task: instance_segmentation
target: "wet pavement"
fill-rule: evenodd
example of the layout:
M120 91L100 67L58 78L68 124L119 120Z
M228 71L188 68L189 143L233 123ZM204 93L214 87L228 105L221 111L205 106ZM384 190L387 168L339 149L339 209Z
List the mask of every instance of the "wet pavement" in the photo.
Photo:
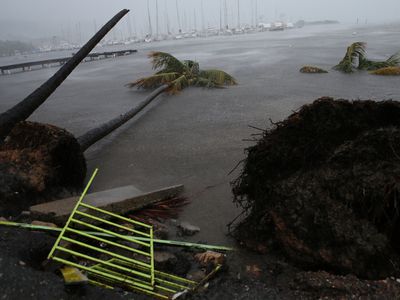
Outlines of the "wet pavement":
M181 59L191 59L199 61L201 68L220 68L232 74L239 82L239 86L213 90L198 88L190 88L175 96L161 96L138 118L131 121L86 152L90 173L96 166L101 169L91 191L97 191L132 184L144 191L182 183L186 188L186 194L191 201L179 218L201 227L201 232L192 239L222 244L233 243L226 236L226 224L240 212L233 204L229 182L235 178L235 174L227 175L244 156L244 148L253 144L244 140L259 132L247 125L264 128L270 125L269 119L277 122L302 105L322 96L352 99L400 99L399 77L376 77L364 72L347 75L330 70L343 57L347 45L356 41L368 42L368 53L370 58L383 59L399 50L400 27L389 26L358 28L336 26L314 26L282 32L268 32L248 35L177 41L169 41L131 46L138 48L139 52L133 55L81 64L43 106L30 119L50 123L67 129L77 136L138 104L149 92L126 89L123 84L152 73L150 62L145 55L150 51L167 51ZM56 67L0 77L0 111L4 110L25 97L58 69ZM299 69L305 64L315 65L329 70L329 74L300 74Z

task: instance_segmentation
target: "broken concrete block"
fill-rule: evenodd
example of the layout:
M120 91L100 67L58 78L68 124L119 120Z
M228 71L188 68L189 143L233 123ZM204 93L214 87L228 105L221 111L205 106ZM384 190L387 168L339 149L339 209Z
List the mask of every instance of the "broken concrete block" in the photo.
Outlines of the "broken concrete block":
M104 191L93 193L85 196L84 203L118 214L124 214L128 212L140 209L148 205L170 197L175 197L183 191L183 185L177 185L175 186L169 187L154 191L145 193L132 186L126 186ZM68 218L79 198L80 197L73 197L40 204L30 207L30 210L37 219L50 220L57 224L64 223Z
M178 229L181 231L179 233L182 235L191 236L199 232L200 232L200 228L196 226L192 225L187 222L182 222L178 225Z
M48 222L44 222L36 220L34 221L32 221L31 224L34 225L41 226L45 226L49 227L58 228L58 226L53 223Z

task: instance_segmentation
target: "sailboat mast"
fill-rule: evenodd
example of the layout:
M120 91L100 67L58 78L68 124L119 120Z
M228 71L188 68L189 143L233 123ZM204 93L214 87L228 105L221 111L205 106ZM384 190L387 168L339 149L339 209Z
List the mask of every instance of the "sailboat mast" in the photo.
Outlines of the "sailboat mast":
M237 18L238 21L237 28L240 29L240 0L237 0L237 9L238 13Z
M224 0L224 23L225 29L228 29L228 22L227 18L228 18L227 6L227 2L228 1Z
M165 0L164 5L165 3L165 17L167 32L167 33L169 36L171 32L170 31L170 24L167 5L167 0Z
M156 0L156 38L160 37L159 36L159 15L158 4L158 0Z
M178 21L179 33L182 29L181 24L179 11L178 0L176 0L176 5L177 19Z
M150 13L150 9L149 0L147 0L147 5L148 15L149 29L149 33L151 37L153 34L151 19Z
M133 33L132 30L132 26L130 17L126 18L126 19L128 30L129 38L132 38Z
M258 24L258 0L255 0L255 25L257 28Z
M197 20L196 11L194 8L193 12L194 20L194 30L197 31Z
M202 31L205 31L205 24L204 11L203 0L201 0L201 10L202 26Z
M220 32L222 29L222 0L220 0Z
M135 16L132 14L131 16L133 20L133 24L135 37L137 37L138 36L137 31L136 23ZM129 16L128 16L129 18L131 17Z

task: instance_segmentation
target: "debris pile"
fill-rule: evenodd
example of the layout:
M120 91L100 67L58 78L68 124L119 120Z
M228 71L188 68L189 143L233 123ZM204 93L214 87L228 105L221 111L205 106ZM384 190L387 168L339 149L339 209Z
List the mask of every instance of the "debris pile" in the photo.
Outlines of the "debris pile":
M386 67L369 72L374 75L394 76L399 76L400 74L400 67L396 66L392 66L394 67Z
M400 103L393 101L356 101L336 100L326 97L303 107L283 121L275 124L271 130L266 130L256 145L247 149L247 155L241 175L233 184L234 201L249 215L235 228L234 235L252 248L278 249L305 270L321 269L338 274L354 274L362 278L379 279L400 274L400 205L399 201L400 155Z
M329 72L325 70L318 67L312 66L303 66L300 70L301 73L327 73Z
M366 42L355 42L348 46L345 54L343 58L333 69L339 71L343 73L352 73L358 70L365 70L370 71L370 74L381 75L399 75L394 71L399 68L400 60L400 52L395 53L387 59L383 61L375 61L370 59L366 57ZM327 73L327 71L321 69L316 67L306 66L300 69L300 73Z
M31 224L12 222L5 219L0 220L0 225L52 232L58 232L58 237L49 254L46 263L43 251L18 261L21 266L26 266L25 260L39 269L53 261L53 268L63 275L66 286L80 286L88 284L114 289L120 289L130 292L136 292L160 299L176 299L180 296L202 289L221 267L224 262L225 255L211 250L226 251L230 248L201 244L159 239L168 235L167 225L162 222L161 217L173 215L174 209L180 210L188 199L175 196L172 198L167 196L176 195L184 188L180 185L145 194L137 195L129 201L145 198L148 208L137 205L132 205L134 210L139 210L138 218L145 218L151 223L145 223L119 214L115 212L118 202L110 203L111 211L99 207L99 201L95 202L92 196L88 202L84 201L88 190L98 170L96 170L62 228L58 227L54 224L35 220ZM171 221L174 225L177 234L182 232L193 235L201 229L185 222L179 223ZM168 197L157 202L150 195L155 195ZM131 214L135 215L130 207L125 205L125 214ZM112 199L112 191L121 191L115 189L106 192ZM121 202L127 202L125 194Z

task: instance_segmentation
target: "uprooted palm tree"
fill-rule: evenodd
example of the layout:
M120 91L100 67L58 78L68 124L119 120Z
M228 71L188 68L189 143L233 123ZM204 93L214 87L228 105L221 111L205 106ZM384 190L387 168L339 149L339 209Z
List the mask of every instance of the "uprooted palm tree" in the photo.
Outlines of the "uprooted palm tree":
M151 76L139 79L134 82L127 84L128 87L135 87L146 89L155 89L140 105L132 109L126 113L103 124L89 131L77 139L83 151L135 116L158 96L164 92L174 94L189 86L199 86L213 88L222 88L226 85L236 85L237 83L233 77L224 71L214 69L208 70L200 70L198 62L190 60L181 61L170 54L162 52L153 52L148 55L152 59L153 69L162 69Z
M362 42L355 42L348 47L345 55L338 65L335 66L334 69L346 73L352 73L355 69L362 70L366 70L370 71L377 70L382 68L399 66L400 62L400 51L391 56L385 61L377 61L371 60L366 57L366 43Z
M83 184L86 173L86 165L79 142L68 132L55 126L25 121L40 105L44 103L57 88L77 66L128 11L123 9L106 24L58 71L48 80L22 101L10 109L0 115L0 216L2 211L6 212L17 211L35 202L38 196L50 194L49 190L62 188L79 187Z
M365 57L366 53L365 46L366 48L366 43L362 42L356 42L352 44L347 48L346 53L344 57L339 63L339 64L334 67L334 69L345 73L352 73L357 66L357 64L359 60Z
M376 61L370 60L364 57L360 57L359 60L359 64L358 69L372 71L384 68L393 67L397 67L400 63L400 52L397 52L386 60L384 61Z
M86 163L83 152L96 142L110 133L135 116L154 99L160 94L172 88L173 84L166 82L152 92L141 104L125 113L91 130L77 138L65 130L52 125L22 121L15 124L0 148L0 212L11 213L20 211L35 203L44 201L66 187L69 190L82 187L86 174ZM209 79L213 82L208 86L222 86L218 73L207 71L217 77ZM48 93L41 92L37 97L48 97ZM233 78L226 74L231 79L231 85L235 82ZM54 82L49 86L54 87Z
M152 59L153 69L158 71L152 76L141 78L127 85L130 87L136 87L146 89L153 89L165 85L165 91L171 94L174 94L190 86L196 86L212 88L221 88L227 85L236 85L237 83L235 79L229 74L221 70L213 69L205 70L201 70L197 61L187 60L180 61L169 53L161 52L153 52L148 55Z
M0 142L4 140L18 122L26 120L39 106L45 102L48 98L76 67L104 37L129 10L124 9L117 14L96 33L73 57L48 80L22 101L10 109L0 115Z

